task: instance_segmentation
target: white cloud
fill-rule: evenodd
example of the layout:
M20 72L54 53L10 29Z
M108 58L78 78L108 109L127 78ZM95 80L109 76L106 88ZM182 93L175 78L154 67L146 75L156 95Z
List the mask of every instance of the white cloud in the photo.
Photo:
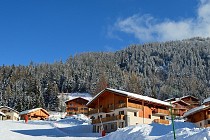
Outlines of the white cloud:
M162 22L158 22L155 18L150 15L142 15L136 14L132 16L125 19L118 19L114 25L112 29L112 35L114 35L113 31L114 32L118 31L130 34L136 36L134 37L138 39L141 41L158 41L175 40L180 39L189 38L197 36L204 37L209 37L210 35L210 0L200 0L200 3L198 7L197 12L196 18L191 18L185 19L178 21L169 20L165 20Z

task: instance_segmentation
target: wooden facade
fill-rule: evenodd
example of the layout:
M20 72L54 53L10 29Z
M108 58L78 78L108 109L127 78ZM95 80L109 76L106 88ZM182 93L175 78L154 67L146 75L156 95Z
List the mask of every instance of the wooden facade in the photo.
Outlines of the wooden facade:
M202 105L200 109L200 107L196 107L199 109L189 114L185 114L187 115L184 114L185 119L186 117L186 121L194 123L196 126L201 127L209 127L210 125L210 106L208 106L202 107Z
M209 127L210 125L210 96L209 98L205 99L202 105L194 108L190 110L184 114L184 118L187 119L185 120L193 123L197 126L200 127Z
M28 110L21 112L20 113L20 119L23 120L24 120L26 115L27 115L29 120L44 120L48 118L49 116L49 114L45 109L41 108L37 108L29 110Z
M171 103L173 107L172 110L173 115L181 117L179 116L183 116L184 113L191 109L199 106L199 101L196 97L189 95L188 96L184 96L180 98L173 98L165 100L166 101Z
M67 116L69 116L77 114L83 114L88 115L88 107L86 107L86 105L88 102L89 101L83 98L79 97L71 100L69 100L65 102L66 104L66 108Z
M193 96L188 95L190 96L185 96L181 98L180 99L185 102L191 105L188 107L191 109L199 106L200 105L199 100L199 99Z
M152 100L152 101L149 101L145 99L138 98L139 96L143 98L147 96L143 96L118 90L111 89L107 88L95 96L92 101L91 101L86 105L90 108L89 115L91 117L93 126L93 131L95 132L99 132L102 125L106 132L110 132L114 131L118 128L127 127L125 126L140 124L144 124L142 123L148 124L153 122L165 124L169 124L169 121L164 118L169 115L169 108L170 104L166 102L163 102L166 104L162 104L163 101L159 102L159 103L154 101L153 102L153 98L147 97L148 98ZM123 93L128 93L128 96L127 94Z

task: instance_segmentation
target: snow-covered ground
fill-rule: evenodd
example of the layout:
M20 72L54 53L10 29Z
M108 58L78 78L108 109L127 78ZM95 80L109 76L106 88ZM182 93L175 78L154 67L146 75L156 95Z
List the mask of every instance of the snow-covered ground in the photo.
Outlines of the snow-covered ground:
M147 124L132 126L124 128L119 129L115 132L111 133L106 136L102 138L98 138L101 140L110 140L114 139L127 140L137 140L141 139L146 140L173 140L174 138L174 134L172 130L172 125L167 125L169 126L154 123L147 125ZM197 128L191 123L180 121L175 121L175 129L176 139L179 140L210 140L210 128Z
M173 135L172 126L170 125L167 126L154 123L149 125L145 124L141 125L131 126L124 128L119 129L116 131L108 134L104 137L101 137L101 134L97 133L92 133L92 127L89 120L86 116L82 115L74 115L74 116L56 121L29 121L28 125L21 121L0 121L0 140L52 140L56 139L61 140L93 140L97 139L106 140L140 140L138 139L145 140L168 140L173 139ZM180 121L175 121L176 136L177 140L184 140L182 139L191 140L210 140L210 128L197 128L191 123Z
M24 121L0 121L0 140L52 140L56 139L61 140L75 140L73 139L81 140L85 139L87 140L91 140L98 139L100 135L100 134L96 133L92 133L92 127L89 123L89 120L82 115L78 115L65 119L64 119L57 121L51 122L53 121L29 121L28 124L25 124Z

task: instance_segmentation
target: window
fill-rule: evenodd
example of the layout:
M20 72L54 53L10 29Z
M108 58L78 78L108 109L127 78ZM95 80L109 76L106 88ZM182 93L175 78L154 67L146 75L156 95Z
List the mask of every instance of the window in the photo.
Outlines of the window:
M7 113L7 110L3 110L0 112Z
M101 115L97 117L99 118L98 119L102 118L102 115Z
M210 120L208 120L208 124L210 124Z
M104 129L107 130L107 125L104 125Z
M150 120L151 119L151 115L149 115Z
M120 122L119 127L119 128L123 128L124 126L124 122Z
M119 104L121 104L125 102L123 100L119 100Z
M160 116L160 119L164 119L164 116Z
M137 116L137 112L134 112L134 116Z
M12 119L10 118L12 117L7 115L7 119Z
M119 111L119 115L124 115L124 111Z
M111 129L114 129L114 124L111 124Z

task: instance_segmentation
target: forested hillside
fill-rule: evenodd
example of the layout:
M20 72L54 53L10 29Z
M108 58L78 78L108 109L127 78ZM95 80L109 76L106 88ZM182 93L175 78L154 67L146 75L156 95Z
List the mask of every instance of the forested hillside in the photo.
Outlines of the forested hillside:
M210 38L200 38L195 38L179 41L173 41L162 43L150 43L142 45L132 45L125 49L113 53L109 52L88 53L78 54L73 57L69 57L65 62L56 62L53 64L33 64L33 62L27 66L0 66L0 105L6 105L14 108L20 111L36 107L43 107L49 110L53 110L60 111L59 102L57 95L58 93L67 92L88 92L94 95L104 88L107 87L124 90L161 99L164 99L172 97L177 97L185 95L193 95L201 99L203 99L210 95Z

